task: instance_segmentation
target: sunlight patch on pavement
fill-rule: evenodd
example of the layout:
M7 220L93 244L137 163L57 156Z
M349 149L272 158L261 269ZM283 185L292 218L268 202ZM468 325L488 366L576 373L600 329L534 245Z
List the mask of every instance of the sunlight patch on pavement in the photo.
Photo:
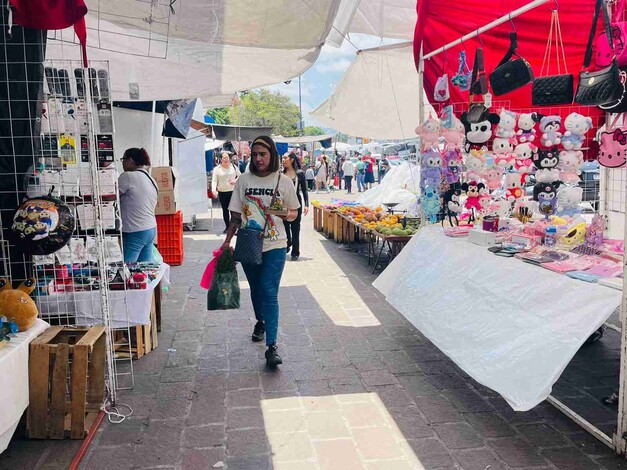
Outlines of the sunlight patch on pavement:
M376 392L314 397L302 396L262 400L261 404L266 431L272 451L273 466L277 470L292 469L348 470L359 469L372 470L376 469L425 470Z

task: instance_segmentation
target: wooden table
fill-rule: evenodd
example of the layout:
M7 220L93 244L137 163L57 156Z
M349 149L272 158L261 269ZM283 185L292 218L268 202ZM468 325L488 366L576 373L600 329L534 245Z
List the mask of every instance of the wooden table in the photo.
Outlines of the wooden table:
M375 259L372 273L374 274L380 262L386 244L389 248L388 252L389 258L388 262L390 262L397 256L407 243L411 240L412 236L403 236L385 235L380 233L375 230L371 230L368 234L368 263L370 264L371 259ZM378 244L378 240L381 240L381 245L377 253L376 245Z

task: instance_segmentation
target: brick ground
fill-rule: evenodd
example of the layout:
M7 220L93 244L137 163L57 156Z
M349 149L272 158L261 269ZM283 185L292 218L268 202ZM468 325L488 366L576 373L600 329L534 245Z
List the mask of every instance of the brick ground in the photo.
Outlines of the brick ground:
M159 348L135 363L135 386L132 391L119 394L119 401L131 405L135 412L127 422L119 425L105 424L97 434L81 469L257 469L423 469L625 469L625 462L546 403L527 413L514 413L499 395L473 382L400 315L370 286L374 279L363 258L341 248L312 231L310 217L304 219L302 257L298 263L288 262L282 283L279 348L285 362L277 372L265 369L262 346L249 341L254 321L246 284L242 283L242 307L239 311L206 312L205 293L197 284L209 254L220 242L217 234L197 232L186 235L186 265L172 270L173 283L165 299L163 325ZM15 467L0 459L0 468L63 468L36 464ZM215 232L221 231L221 224L216 223Z

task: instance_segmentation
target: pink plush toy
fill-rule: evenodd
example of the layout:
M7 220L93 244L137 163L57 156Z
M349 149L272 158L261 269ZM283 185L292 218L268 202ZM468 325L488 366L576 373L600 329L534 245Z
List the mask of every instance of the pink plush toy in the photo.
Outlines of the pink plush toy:
M531 172L533 167L533 159L534 155L538 150L536 146L530 143L526 142L517 145L514 150L515 166L516 171L522 174L527 174Z
M483 152L471 150L466 159L466 164L467 172L466 179L471 181L474 180L478 180L482 179L485 168L486 163L486 159Z
M495 164L505 170L513 168L515 164L514 149L516 142L515 138L502 138L498 137L493 140L493 151L495 155Z
M461 149L465 135L465 130L463 125L457 117L453 116L451 117L452 123L451 128L442 128L442 135L446 142L448 148L452 150Z
M487 188L491 191L496 191L501 187L502 183L502 177L504 173L503 167L494 166L487 169L484 174L484 177L486 181Z
M580 173L579 168L583 162L583 151L568 150L564 150L559 153L559 159L558 168L560 171L560 180L566 183L579 183L580 180L579 175Z
M425 124L416 128L416 134L421 138L423 151L426 151L434 147L437 147L441 132L440 120L430 117L425 123Z

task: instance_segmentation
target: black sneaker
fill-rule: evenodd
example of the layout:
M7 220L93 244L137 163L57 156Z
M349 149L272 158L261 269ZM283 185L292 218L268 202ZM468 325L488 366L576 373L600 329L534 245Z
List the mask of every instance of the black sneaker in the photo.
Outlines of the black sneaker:
M282 364L282 358L278 355L277 350L277 345L270 345L265 353L266 362L269 367L275 367L280 364Z
M291 261L298 261L299 257L298 255L292 255L291 257Z
M265 326L263 322L259 321L255 324L254 330L252 336L252 341L255 342L259 342L263 340L265 335Z

